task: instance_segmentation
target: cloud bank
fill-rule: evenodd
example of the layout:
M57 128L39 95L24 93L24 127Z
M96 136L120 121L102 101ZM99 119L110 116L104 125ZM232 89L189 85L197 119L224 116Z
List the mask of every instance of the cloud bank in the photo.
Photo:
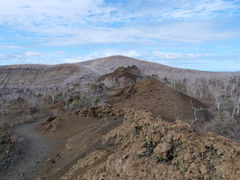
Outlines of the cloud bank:
M22 63L20 60L32 58L27 62L35 62L40 59L40 54L34 54L26 58L23 54L30 52L36 52L40 53L42 58L41 62L49 62L53 63L66 61L75 62L78 56L83 59L108 55L125 54L133 57L148 58L158 60L170 60L173 58L183 62L186 59L193 60L205 58L212 58L204 54L214 54L219 57L229 57L229 62L234 61L230 58L237 56L240 51L237 47L240 43L240 2L236 0L177 0L151 0L147 1L139 0L53 0L43 0L39 1L35 0L9 0L0 2L0 64L7 64L7 59L12 59L10 62ZM62 51L62 58L57 52ZM18 54L23 56L25 58L19 58ZM111 53L107 51L111 48Z

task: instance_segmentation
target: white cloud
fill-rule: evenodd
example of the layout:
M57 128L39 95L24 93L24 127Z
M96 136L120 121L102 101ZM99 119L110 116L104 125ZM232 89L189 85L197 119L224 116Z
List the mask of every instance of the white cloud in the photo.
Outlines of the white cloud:
M200 57L205 56L206 58L206 54L204 55L192 53L183 53L167 52L157 51L153 51L152 54L155 58L163 60L191 60L196 59Z
M30 57L35 56L33 57L40 56L42 55L42 53L31 51L27 51L29 52L26 52L22 55L25 57Z
M121 55L131 57L136 57L134 58L140 57L140 54L134 50L126 51L110 50L106 50L102 51L96 52L81 56L68 58L65 58L61 60L61 63L73 63L80 62L93 59L98 58L112 56L117 55Z
M124 50L110 49L106 49L83 55L75 56L68 53L68 58L62 58L67 56L63 51L56 51L45 53L34 51L28 51L21 53L0 54L0 65L9 64L23 64L27 63L32 64L48 64L71 63L75 63L93 59L98 58L116 55L121 55L136 58L143 59L159 63L170 66L177 67L195 69L203 70L232 71L238 71L240 66L239 63L239 55L219 55L207 53L180 53L168 51L154 50L155 51L139 50Z
M8 49L19 49L20 47L21 46L11 45L7 45L3 44L1 45L0 43L0 50L5 49L3 50Z
M163 15L164 17L173 18L199 18L203 19L206 18L208 19L217 16L222 15L231 15L231 13L239 8L239 4L235 1L217 0L200 0L202 1L196 0L190 0L192 1L186 0L181 0L177 2L179 3L173 5L170 11L164 13ZM172 1L170 0L170 4L171 3L175 2L172 0ZM225 12L225 14L222 14L222 12Z
M45 53L33 51L29 51L25 52L17 53L0 54L0 65L9 64L14 64L18 61L18 64L23 64L27 63L34 64L40 64L38 63L45 64L51 64L68 63L72 63L84 61L102 57L112 56L117 55L121 55L131 57L136 57L134 58L140 57L140 54L136 51L134 50L122 51L111 49L104 49L106 50L98 51L84 55L78 56L76 57L69 55L71 57L65 58L61 58L67 55L63 52L61 51L56 51Z
M76 24L87 24L86 20L91 16L95 16L100 15L104 18L104 17L109 15L109 13L114 9L105 7L99 7L103 1L101 0L78 0L80 1L74 0L43 0L39 1L35 0L9 0L7 1L0 1L0 23L2 24L6 23L10 25L20 26L24 27L31 28L30 30L36 30L35 28L39 26L46 27L66 26L70 26Z
M7 60L20 59L24 59L32 57L39 57L44 55L44 53L36 52L32 51L29 51L22 53L23 52L19 53L14 53L4 54L0 54L0 60Z
M132 42L156 40L178 41L182 42L199 43L214 40L220 40L230 38L239 38L240 34L239 29L225 32L220 30L215 31L209 22L194 22L191 20L202 20L202 18L208 18L215 17L220 14L229 15L234 11L239 8L235 1L217 0L195 0L191 1L187 0L178 0L160 1L152 0L148 1L136 0L131 0L121 7L121 0L108 5L104 0L43 0L39 1L35 0L9 0L7 1L0 1L0 25L8 26L15 29L19 29L35 33L32 38L40 43L44 43L50 45L72 45L94 43ZM165 24L164 20L174 19L171 23ZM115 27L115 23L123 24L119 27Z
M55 58L62 55L62 52L60 51L55 51L50 53L42 52L31 51L27 51L25 52L20 52L4 53L0 53L0 65L9 64L23 64L27 63L36 64L42 63L43 64L51 64L51 59Z
M240 39L240 30L223 31L215 30L210 23L194 22L174 22L176 23L171 23L159 25L154 25L149 28L142 26L131 27L111 28L105 28L77 29L72 29L72 36L64 36L47 39L49 40L44 45L57 46L62 46L83 44L96 43L115 43L138 42L147 42L166 41L173 42L198 43L202 43L235 39ZM65 31L61 27L57 32Z
M221 49L229 49L229 56L219 58L231 58L231 52L236 54L239 50L235 42L240 40L240 26L234 22L239 23L240 8L239 0L147 0L112 1L98 0L0 0L0 24L1 28L0 33L1 38L0 53L0 64L13 62L44 63L76 62L101 57L116 55L123 55L142 58L149 57L166 62L179 62L186 63L182 59L187 61L196 59L207 58L205 59L215 58L214 56L202 54L203 51L216 53L219 49L212 47L220 44ZM194 53L176 53L176 51L180 51L180 46L191 52L191 49L195 48ZM60 50L67 52L61 54L54 52L49 52ZM123 51L108 48L118 48L118 44ZM158 47L164 51L154 51L151 49L158 49ZM86 51L91 52L87 55L83 55ZM81 48L80 52L75 48ZM230 47L226 44L233 45ZM209 51L207 47L211 47Z

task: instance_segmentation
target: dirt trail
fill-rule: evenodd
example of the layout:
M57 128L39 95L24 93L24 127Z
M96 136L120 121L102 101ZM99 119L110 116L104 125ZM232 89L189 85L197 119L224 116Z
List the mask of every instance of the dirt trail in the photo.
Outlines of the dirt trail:
M11 152L4 159L0 161L0 180L28 180L35 179L39 173L41 169L41 165L46 162L47 155L48 155L51 149L51 143L43 137L41 135L35 128L40 124L40 121L32 123L24 124L11 129L11 132L16 143L13 148Z

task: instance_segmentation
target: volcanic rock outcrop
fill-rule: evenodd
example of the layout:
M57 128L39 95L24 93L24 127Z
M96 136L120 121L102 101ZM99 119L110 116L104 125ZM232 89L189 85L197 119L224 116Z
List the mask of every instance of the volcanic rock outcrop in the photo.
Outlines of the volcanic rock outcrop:
M76 179L90 179L94 180L101 179L237 179L240 175L239 164L240 166L240 145L225 138L212 133L202 133L196 132L186 123L182 121L170 122L165 121L161 118L156 118L146 111L141 110L137 111L130 109L125 109L125 115L123 124L102 137L102 144L114 143L117 145L111 155L105 150L96 151L79 160L61 179L70 179L74 177Z
M102 83L104 83L106 87L121 86L123 86L135 83L139 80L142 79L142 75L141 71L136 67L138 66L132 65L134 66L129 66L125 68L124 67L120 67L115 70L114 72L107 74L104 75L99 78L98 78L97 82Z

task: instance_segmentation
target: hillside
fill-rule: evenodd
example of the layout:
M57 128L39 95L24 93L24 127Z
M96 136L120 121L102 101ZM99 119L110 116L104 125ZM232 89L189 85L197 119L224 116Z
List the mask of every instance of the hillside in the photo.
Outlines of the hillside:
M201 102L186 95L176 91L157 80L153 78L150 79L125 88L116 94L106 102L111 103L115 103L117 107L133 107L137 109L142 109L147 110L151 112L156 116L160 116L166 120L174 121L179 119L189 121L208 121L211 119L211 115L207 110L207 106L202 103ZM194 109L198 109L199 110L195 112Z
M24 65L0 66L0 88L38 88L38 89L42 88L61 87L65 87L71 85L75 83L81 83L81 79L84 75L84 81L90 80L95 77L97 73L89 69L76 64L64 64L60 65L49 66L45 65Z
M115 56L74 64L66 64L53 66L33 65L21 65L0 67L1 82L0 87L0 126L4 126L11 133L4 133L1 144L7 139L7 145L0 151L4 156L3 161L0 160L0 173L2 178L7 179L15 178L20 179L30 179L37 176L40 180L55 179L168 179L233 179L239 177L240 132L240 95L239 91L240 83L237 73L222 73L204 72L172 68L121 56ZM170 75L165 77L164 73Z
M39 94L42 95L56 96L56 94L66 94L66 91L71 91L77 93L88 90L88 89L99 77L111 72L120 67L126 67L134 65L142 72L141 76L152 76L152 75L160 81L178 91L200 100L206 103L211 103L215 105L220 113L222 111L226 119L230 117L237 119L240 114L239 106L240 104L240 94L238 89L240 88L240 72L211 72L188 70L170 67L155 63L135 59L122 56L113 56L111 57L101 58L73 64L66 64L50 66L38 65L22 65L6 66L0 67L0 96L5 97L4 102L12 99L12 91L14 91L14 97L23 96L21 92L24 88L24 92L28 90L35 96ZM6 96L9 91L11 95ZM116 75L121 77L121 74Z
M45 65L22 65L0 66L0 87L10 87L27 86L31 87L35 86L43 86L47 84L52 86L61 85L65 85L68 83L72 83L76 82L81 77L85 75L89 75L91 77L98 77L107 73L111 72L119 67L125 67L135 65L141 70L141 72L147 75L151 75L153 74L157 75L161 78L167 77L170 79L182 79L186 78L190 79L203 78L227 78L235 76L240 76L239 72L234 73L228 72L210 72L202 71L188 70L170 67L162 65L157 63L139 60L132 58L121 56L110 56L112 57L101 58L73 64L51 65L53 66Z
M186 77L190 78L203 77L222 77L227 76L240 75L240 73L238 72L217 72L201 71L184 69L171 67L163 65L153 62L136 59L123 56L110 56L112 57L108 57L91 60L79 63L80 65L105 73L109 73L114 70L118 67L125 67L135 65L144 73L150 75L154 74L165 77L165 76L169 76L169 78L177 78L174 76L178 75L178 79L179 77L181 79Z
M81 106L86 104L103 103L105 97L100 99L98 93L93 94L90 88L98 78L98 83L102 83L107 84L106 79L110 85L114 79L115 85L125 85L140 81L153 76L161 82L177 91L185 94L199 100L217 109L218 113L213 115L218 117L219 121L217 123L222 127L238 127L240 120L240 95L239 91L240 85L240 77L239 73L195 71L169 67L155 63L135 59L122 56L113 56L72 64L66 64L49 66L43 65L20 65L4 66L0 67L0 77L1 81L0 86L0 109L3 116L9 116L8 118L12 119L15 117L9 118L12 110L6 108L14 102L19 102L19 98L23 100L24 104L21 108L17 107L19 114L29 114L29 106L40 107L44 104L54 103L58 100L60 104L64 103L76 107L78 99L85 99ZM240 132L231 128L225 131L233 131L229 137L237 139L240 138ZM132 69L137 72L132 74L131 69L123 71L122 67L130 67L131 64L140 70ZM198 111L194 103L190 105L194 111ZM110 80L107 76L115 75ZM130 86L124 91L131 91ZM172 114L176 119L180 118ZM118 70L111 74L114 69ZM169 102L163 98L165 103ZM154 97L153 101L159 97ZM67 108L63 106L63 110ZM143 100L142 97L138 100ZM40 102L41 106L38 105ZM131 75L129 80L129 75Z
M216 72L198 71L174 68L151 62L144 61L126 57L122 56L112 56L114 57L109 57L92 60L80 63L83 66L103 72L110 72L120 66L125 67L136 65L141 71L145 76L153 76L168 86L176 90L201 101L213 107L213 111L217 111L215 115L217 120L212 128L212 124L211 122L207 129L216 129L217 126L221 128L213 131L218 132L222 130L226 136L236 139L240 139L240 134L238 130L240 122L240 73L238 72Z
M176 178L183 179L205 178L216 179L227 177L237 177L239 172L235 165L238 161L239 144L213 133L196 132L191 125L183 121L191 122L198 118L198 121L211 121L206 105L195 99L176 91L153 78L137 82L139 83L126 80L127 84L125 87L113 86L104 90L104 94L109 94L107 102L113 105L96 106L82 110L82 109L52 117L47 118L42 124L42 128L47 136L57 142L61 141L51 157L54 165L47 163L45 173L40 177L43 179L140 179L157 179L161 178L168 179L172 179ZM99 79L112 79L117 81L116 75L121 74L119 71L127 73L122 77L131 79L129 69L136 69L133 67L118 69L112 73L104 75ZM204 108L203 112L198 112L197 117L194 117L194 110L192 104L196 108ZM228 153L233 148L234 152ZM58 154L60 158L54 155ZM232 161L233 157L237 159ZM111 93L115 90L115 94ZM230 174L233 170L234 174Z

